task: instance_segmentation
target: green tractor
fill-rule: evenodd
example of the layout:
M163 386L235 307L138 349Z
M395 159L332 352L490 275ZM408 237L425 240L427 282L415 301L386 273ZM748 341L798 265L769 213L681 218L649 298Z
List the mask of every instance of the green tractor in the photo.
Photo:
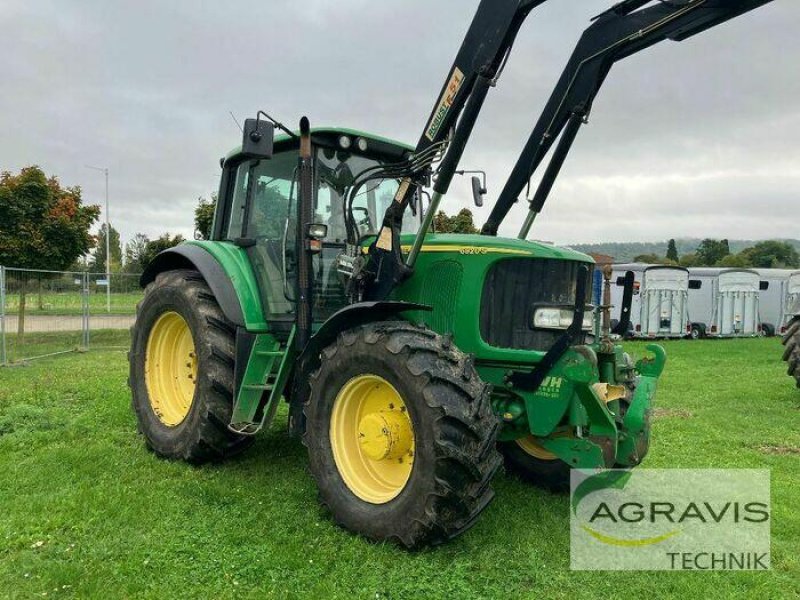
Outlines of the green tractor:
M525 240L571 143L612 63L666 37L689 36L764 2L702 3L622 3L596 20L583 37L519 161L480 235L439 234L431 231L431 220L449 185L488 89L495 85L517 31L528 12L543 1L483 0L416 147L363 132L338 128L311 129L305 117L295 133L262 112L245 123L242 145L223 159L219 196L210 240L188 242L159 255L142 276L145 292L132 333L130 377L135 413L148 446L160 456L198 463L226 458L244 450L273 419L281 402L288 403L288 432L303 439L322 501L338 524L374 540L394 540L409 548L446 541L470 527L492 498L491 479L503 463L523 477L552 489L565 488L572 468L634 467L643 460L650 442L650 407L666 356L658 345L648 345L650 356L635 363L616 342L611 325L608 271L601 301L592 305L595 277L592 259L578 252ZM497 238L497 229L530 176L563 130L518 238ZM616 333L626 330L634 277L628 275ZM483 202L484 186L473 181L476 202ZM574 62L586 65L575 75Z

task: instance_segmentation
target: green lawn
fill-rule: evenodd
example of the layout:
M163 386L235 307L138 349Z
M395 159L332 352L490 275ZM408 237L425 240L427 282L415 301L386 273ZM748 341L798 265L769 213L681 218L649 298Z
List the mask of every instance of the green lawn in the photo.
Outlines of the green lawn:
M363 598L647 598L790 598L800 596L800 392L785 375L777 339L742 340L665 343L670 357L657 401L653 446L645 464L650 467L766 467L772 470L773 534L771 572L573 572L569 571L568 499L532 488L505 474L495 479L496 499L471 531L446 546L415 553L367 542L336 527L318 506L303 447L284 433L284 417L243 456L226 464L198 468L158 459L145 450L130 410L124 351L62 356L0 371L0 594L10 597L46 597ZM629 344L640 353L644 344Z
M31 332L24 335L21 344L19 336L15 333L6 334L6 345L7 359L9 363L22 362L33 357L62 352L80 351L83 341L82 332L78 331L70 332ZM89 348L123 348L128 346L130 342L130 333L128 329L90 330ZM53 365L56 369L62 368L58 362ZM2 372L0 372L0 386L2 383ZM2 402L2 392L0 392L0 402Z

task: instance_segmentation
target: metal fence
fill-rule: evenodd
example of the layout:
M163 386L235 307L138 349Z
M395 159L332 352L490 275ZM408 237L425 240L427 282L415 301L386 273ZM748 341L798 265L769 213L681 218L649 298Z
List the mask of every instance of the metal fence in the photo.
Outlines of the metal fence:
M21 269L0 266L0 366L72 351L86 351L92 348L126 348L129 344L129 329L135 319L135 308L142 295L138 274L112 274L109 281L105 274Z

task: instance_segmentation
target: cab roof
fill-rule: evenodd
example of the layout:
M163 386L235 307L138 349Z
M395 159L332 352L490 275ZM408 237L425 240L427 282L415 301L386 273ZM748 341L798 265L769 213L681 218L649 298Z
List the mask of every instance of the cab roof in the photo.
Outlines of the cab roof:
M377 142L381 144L388 145L407 151L412 152L415 148L408 144L395 140L374 134L354 129L339 127L319 127L311 129L312 141L315 135L320 136L330 135L337 136L346 135L353 138L363 137L369 142ZM274 141L274 149L276 152L285 149L285 147L297 143L297 139L292 137L287 134L280 134L275 136ZM227 161L237 156L241 151L241 145L235 147L224 157L222 162ZM299 131L295 130L293 133L299 136Z

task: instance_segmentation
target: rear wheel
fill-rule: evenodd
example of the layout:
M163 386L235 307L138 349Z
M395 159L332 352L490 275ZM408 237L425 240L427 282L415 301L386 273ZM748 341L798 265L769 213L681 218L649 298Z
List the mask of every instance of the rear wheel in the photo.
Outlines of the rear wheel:
M132 405L137 417L139 428L149 448L161 456L186 460L195 463L224 458L242 450L252 442L252 438L237 435L227 429L233 405L234 327L225 317L206 282L198 272L189 270L175 270L161 273L146 287L144 299L138 304L136 322L132 329L132 344L129 356L129 385L132 391Z
M783 337L782 342L784 346L783 360L787 363L788 368L787 373L794 378L798 387L800 388L800 317L796 317L791 323Z
M323 350L320 369L311 378L311 396L305 407L306 425L305 441L322 502L341 526L377 541L394 540L409 548L444 542L469 528L494 496L489 483L502 461L494 446L499 424L491 409L488 386L480 380L469 358L436 333L401 322L388 322L367 325L342 333L334 344Z
M703 330L700 326L696 325L692 325L690 331L689 337L694 340L702 338L704 334Z

